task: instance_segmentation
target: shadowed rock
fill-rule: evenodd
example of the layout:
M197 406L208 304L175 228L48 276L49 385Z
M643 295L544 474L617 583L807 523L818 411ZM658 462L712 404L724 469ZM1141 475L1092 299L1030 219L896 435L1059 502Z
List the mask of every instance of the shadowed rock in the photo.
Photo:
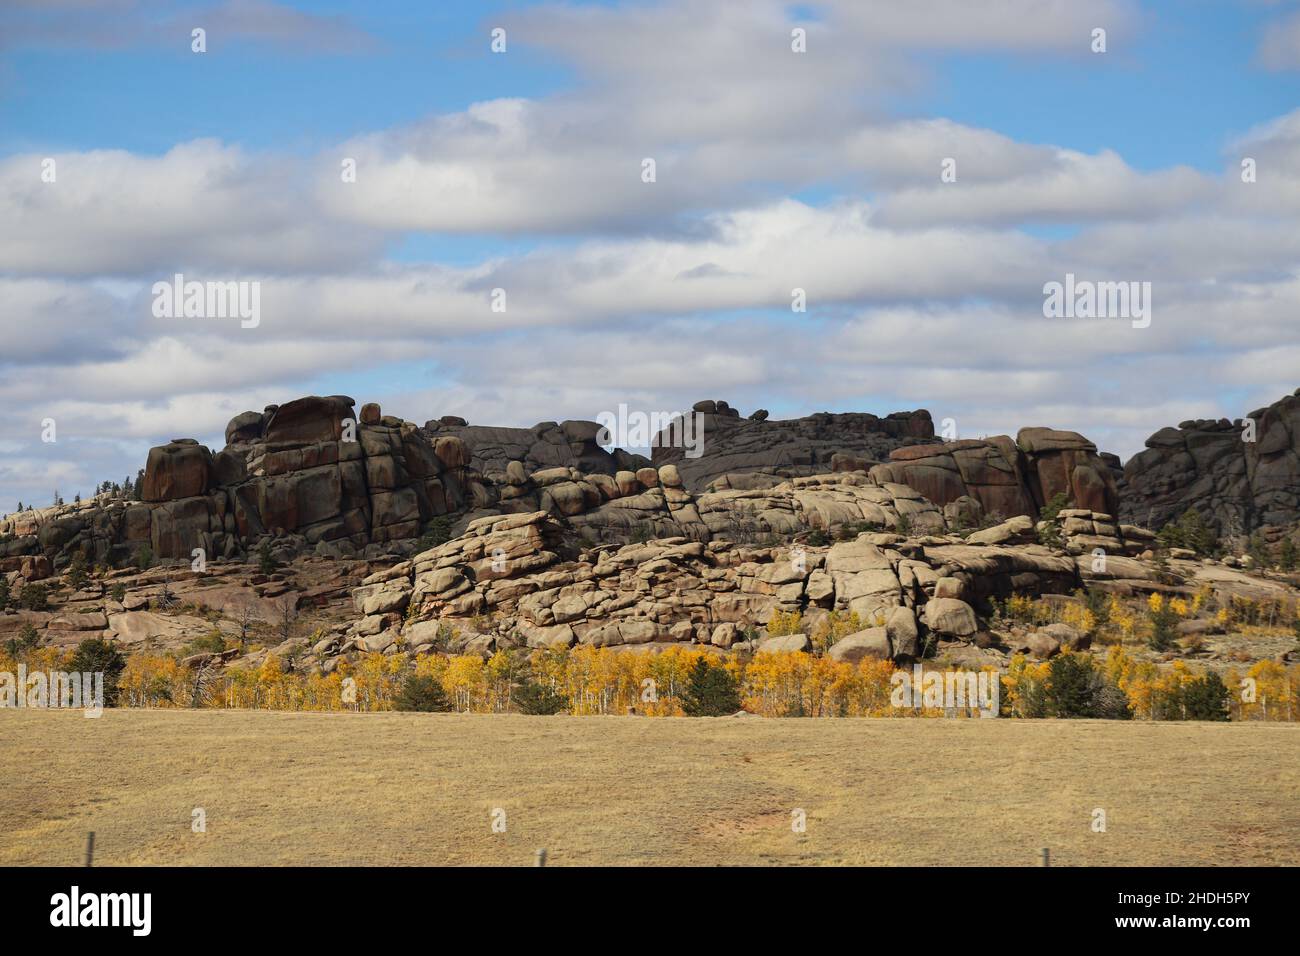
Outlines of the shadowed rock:
M1243 534L1264 526L1292 524L1300 519L1300 390L1295 394L1249 414L1254 423L1254 441L1246 441L1246 420L1194 420L1158 430L1146 442L1146 449L1129 460L1124 469L1123 501L1120 512L1122 518L1157 529L1193 508L1222 534Z

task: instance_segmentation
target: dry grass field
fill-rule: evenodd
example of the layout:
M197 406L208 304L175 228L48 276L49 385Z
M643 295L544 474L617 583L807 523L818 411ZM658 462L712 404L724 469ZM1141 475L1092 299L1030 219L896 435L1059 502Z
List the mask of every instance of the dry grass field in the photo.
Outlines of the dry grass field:
M1045 845L1058 865L1299 864L1300 860L1300 727L1293 725L981 720L646 719L414 714L321 714L218 711L110 711L95 721L74 712L0 710L0 865L79 864L86 830L96 831L96 864L531 865L535 848L547 847L552 865L866 864L871 865L1034 865ZM1092 810L1107 812L1107 833L1091 832ZM190 830L195 807L206 810L207 833ZM506 833L491 832L493 808L506 811ZM792 833L791 812L806 811L806 833Z

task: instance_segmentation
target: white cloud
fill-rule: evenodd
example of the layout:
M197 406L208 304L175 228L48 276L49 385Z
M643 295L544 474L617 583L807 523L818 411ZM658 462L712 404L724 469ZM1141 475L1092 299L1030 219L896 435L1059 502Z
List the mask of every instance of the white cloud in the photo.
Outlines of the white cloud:
M455 413L481 424L530 425L539 418L591 417L622 402L668 411L710 396L783 414L927 407L973 436L1038 424L1078 429L1108 449L1131 455L1155 428L1190 417L1240 416L1250 408L1222 408L1206 394L1248 394L1259 405L1292 391L1299 352L1300 110L1226 145L1224 174L1135 169L1115 150L1086 154L937 118L897 117L883 108L927 79L908 55L914 49L1000 51L1022 56L1084 55L1094 25L1120 50L1141 24L1133 3L1013 0L977 5L954 1L814 3L806 55L788 49L795 13L783 3L550 8L502 13L514 44L558 57L578 71L578 88L542 99L499 98L397 128L373 130L306 157L257 153L215 141L182 142L158 157L109 150L56 154L58 183L41 183L39 152L0 160L0 321L3 325L0 508L135 473L149 444L187 435L218 444L230 416L310 392L351 391L415 422ZM1043 319L1041 285L1070 271L1085 277L1153 282L1153 325ZM153 318L148 285L177 271L192 278L260 281L262 325L244 330L234 321ZM467 265L393 260L387 250L419 234L473 237L477 249L504 235L532 238L528 251L486 254ZM267 5L225 5L245 33L288 42L293 17L256 24ZM791 197L831 184L842 196L814 204ZM1020 227L1045 223L1079 227L1060 239ZM38 442L42 417L59 421L58 445ZM938 182L941 159L957 159L958 183ZM1240 182L1240 157L1257 159L1258 182ZM656 158L658 182L640 182L642 157ZM342 158L357 159L357 183L340 181ZM790 312L793 288L806 290L809 313ZM492 312L489 295L505 288L507 312Z
M240 149L205 139L178 145L159 157L143 156L119 150L19 155L0 161L0 270L37 275L167 274L179 268L274 271L347 269L379 252L381 238L367 229L328 223L304 192L305 172L296 162L273 156L250 156ZM43 161L54 159L54 182L42 180Z
M963 152L956 153L958 178L954 183L939 183L937 163L926 187L903 189L891 194L881 208L881 222L903 225L945 223L1015 224L1025 222L1080 222L1155 218L1182 212L1211 197L1214 184L1186 166L1144 175L1130 168L1115 152L1107 151L1091 156L1072 151L1056 150L1050 162L1017 175L1007 175L1004 164L984 162ZM973 171L975 182L965 179Z

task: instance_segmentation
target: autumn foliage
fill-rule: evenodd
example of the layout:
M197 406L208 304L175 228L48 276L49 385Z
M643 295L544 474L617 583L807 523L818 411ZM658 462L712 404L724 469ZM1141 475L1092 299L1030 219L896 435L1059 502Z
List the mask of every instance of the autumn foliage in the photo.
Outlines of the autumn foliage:
M817 653L739 653L726 655L688 644L653 653L581 645L572 648L500 651L488 657L442 654L366 654L340 660L330 673L297 667L271 650L257 666L196 671L183 665L177 655L145 652L129 655L117 681L117 707L261 709L292 711L374 711L445 708L456 712L657 716L733 712L731 704L765 717L901 717L974 716L971 709L901 708L890 704L896 666L888 660L836 661L825 653L844 633L861 626L855 615L832 616L813 634ZM1053 604L1013 596L998 610L1012 621L1064 620L1092 633L1113 635L1104 655L1069 652L1041 664L1015 654L1000 679L1003 717L1118 717L1146 720L1211 719L1293 721L1300 717L1300 668L1264 659L1243 670L1213 670L1181 660L1160 662L1136 657L1132 649L1150 641L1151 611L1179 618L1216 611L1201 593L1191 598L1154 599L1138 610L1113 599ZM12 642L0 652L0 671L16 672L20 659L31 670L75 670L72 652ZM1231 605L1216 610L1221 617L1248 618L1259 610ZM793 616L768 625L797 630L801 622ZM699 704L702 687L720 703L706 708ZM928 661L927 669L950 669L939 661Z

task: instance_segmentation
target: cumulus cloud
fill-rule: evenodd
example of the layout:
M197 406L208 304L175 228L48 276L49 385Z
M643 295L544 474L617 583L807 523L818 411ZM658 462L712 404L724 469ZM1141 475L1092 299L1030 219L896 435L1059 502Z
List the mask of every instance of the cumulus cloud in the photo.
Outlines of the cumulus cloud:
M15 155L0 163L0 271L49 276L165 273L178 268L301 272L350 268L380 251L382 238L363 227L331 225L305 195L306 172L295 161L268 155L251 156L241 149L204 139L177 145L161 156L143 156L120 150ZM42 174L52 168L53 181Z
M960 189L951 188L955 183L939 183L937 173L926 187L901 189L889 196L882 209L882 221L893 224L918 224L971 222L985 224L1039 222L1082 222L1155 218L1185 211L1210 197L1214 186L1204 176L1184 166L1146 175L1131 169L1116 152L1106 151L1094 156L1059 149L1044 163L1019 174L1008 175L1002 162L984 162L960 150L957 163L958 183L971 167L979 178Z
M1133 3L1012 0L977 5L950 0L906 4L838 1L812 4L554 6L503 13L511 44L540 50L573 68L575 87L544 98L507 97L352 137L310 155L279 155L208 140L178 143L160 156L109 150L55 153L57 182L42 182L39 151L0 160L0 290L7 349L0 357L0 509L135 472L149 444L187 435L218 444L230 416L308 393L349 391L414 421L458 413L477 423L531 426L537 418L591 418L622 403L669 411L709 396L787 416L825 410L927 408L971 437L1041 424L1075 429L1127 457L1155 427L1189 417L1236 416L1292 390L1299 351L1300 110L1225 144L1223 173L1134 169L1119 151L1084 153L934 117L894 116L896 98L926 80L912 51L977 51L1034 57L1086 52L1092 27L1106 27L1112 45L1134 36L1142 21ZM1154 321L1144 330L1121 320L1049 320L1042 315L1042 286L1071 272L1083 278L1152 282ZM262 322L154 317L149 286L177 272L189 279L259 282ZM293 43L297 12L248 1L210 9L227 34ZM449 263L391 254L401 242L422 237L472 237L485 254ZM27 9L6 15L30 43L109 43L113 36L59 39L60 19ZM159 16L151 5L124 3L120 12L141 21ZM38 441L45 416L60 422L56 446ZM808 30L808 53L789 50L794 27ZM941 160L957 160L957 183L939 182ZM1243 408L1220 408L1208 392L1238 396ZM791 312L792 290L804 290L808 312ZM656 182L642 182L643 158L656 159ZM343 159L356 160L356 183L339 177ZM492 244L502 236L528 237L524 248ZM1255 182L1241 179L1242 158L1255 160ZM491 308L495 289L506 291L505 311ZM1070 226L1061 236L1025 227Z

